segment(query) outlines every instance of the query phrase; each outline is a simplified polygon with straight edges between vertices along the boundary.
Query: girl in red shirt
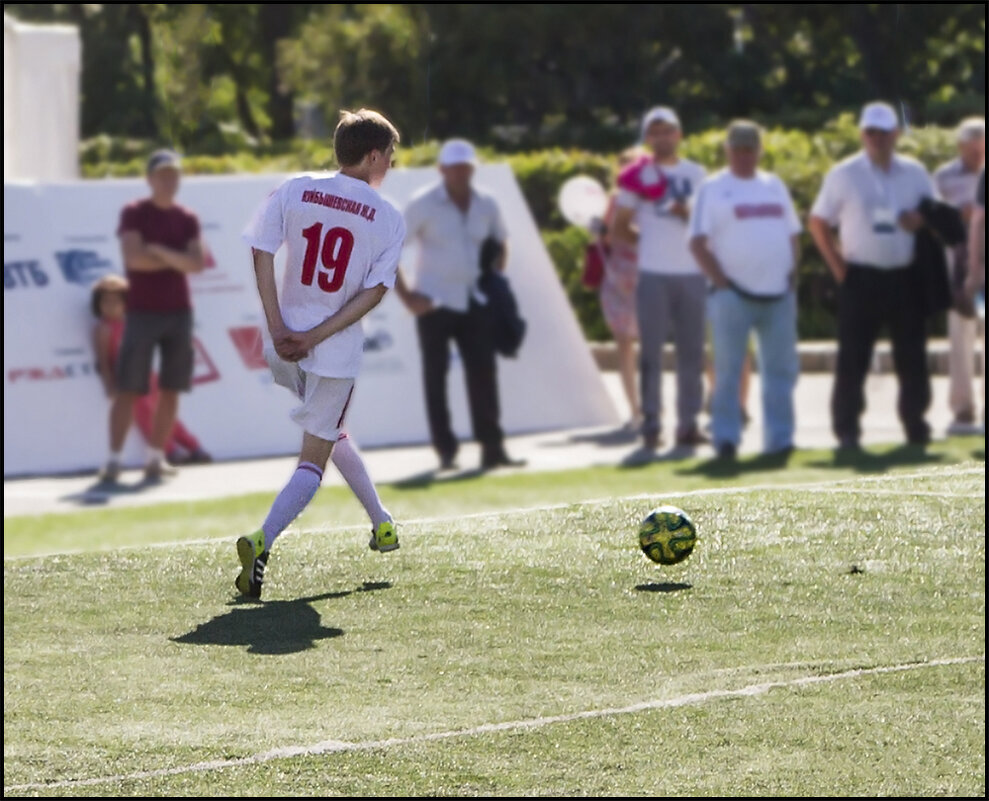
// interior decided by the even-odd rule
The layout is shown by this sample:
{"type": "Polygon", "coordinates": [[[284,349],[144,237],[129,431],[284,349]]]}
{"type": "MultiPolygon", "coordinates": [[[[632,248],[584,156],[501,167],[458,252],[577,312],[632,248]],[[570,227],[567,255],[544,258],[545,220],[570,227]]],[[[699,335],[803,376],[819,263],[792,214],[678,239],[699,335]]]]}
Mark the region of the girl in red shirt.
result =
{"type": "MultiPolygon", "coordinates": [[[[116,363],[125,324],[126,297],[129,287],[128,279],[116,274],[108,274],[99,279],[93,286],[91,292],[91,308],[97,322],[94,332],[94,348],[97,358],[97,365],[107,398],[111,399],[117,394],[116,363]]],[[[203,449],[200,442],[180,421],[176,420],[171,434],[165,444],[166,457],[170,463],[204,463],[212,461],[211,455],[203,449]]],[[[156,373],[152,373],[149,393],[139,397],[134,406],[134,420],[146,441],[150,439],[158,389],[156,373]]]]}

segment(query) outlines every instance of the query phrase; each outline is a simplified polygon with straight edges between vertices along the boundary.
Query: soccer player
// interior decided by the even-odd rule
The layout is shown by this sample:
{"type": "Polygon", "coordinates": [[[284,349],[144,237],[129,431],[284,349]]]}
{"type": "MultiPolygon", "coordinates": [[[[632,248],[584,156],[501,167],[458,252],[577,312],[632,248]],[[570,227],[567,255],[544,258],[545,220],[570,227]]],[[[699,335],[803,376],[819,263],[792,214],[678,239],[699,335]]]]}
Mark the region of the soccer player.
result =
{"type": "MultiPolygon", "coordinates": [[[[274,541],[311,501],[321,482],[325,466],[340,436],[360,366],[364,339],[361,321],[381,300],[394,283],[406,228],[402,214],[376,191],[390,168],[399,133],[378,111],[343,111],[334,133],[334,148],[339,170],[327,176],[301,176],[288,179],[266,199],[242,236],[251,247],[258,288],[273,352],[270,362],[275,380],[300,395],[301,404],[291,415],[304,431],[297,470],[275,499],[261,529],[237,540],[236,547],[242,569],[234,584],[242,595],[260,599],[265,569],[274,541]],[[274,274],[274,254],[285,245],[286,265],[279,297],[274,274]]],[[[391,523],[375,526],[369,546],[374,550],[389,551],[398,547],[397,533],[391,523]]]]}

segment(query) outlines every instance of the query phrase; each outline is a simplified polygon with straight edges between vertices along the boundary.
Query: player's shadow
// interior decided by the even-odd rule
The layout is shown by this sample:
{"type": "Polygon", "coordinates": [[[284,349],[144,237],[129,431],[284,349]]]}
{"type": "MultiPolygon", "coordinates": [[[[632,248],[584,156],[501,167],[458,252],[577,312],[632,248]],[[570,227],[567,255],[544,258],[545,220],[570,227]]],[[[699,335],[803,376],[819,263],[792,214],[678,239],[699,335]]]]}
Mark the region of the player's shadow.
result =
{"type": "Polygon", "coordinates": [[[635,590],[640,592],[663,593],[669,593],[683,591],[691,589],[692,585],[688,583],[670,582],[659,583],[651,582],[636,585],[635,590]]]}
{"type": "Polygon", "coordinates": [[[313,648],[317,641],[341,636],[345,633],[341,628],[323,626],[319,613],[312,607],[312,603],[345,597],[355,592],[363,592],[390,588],[390,582],[366,582],[359,589],[333,592],[297,599],[259,603],[237,602],[233,609],[202,624],[186,634],[170,638],[173,642],[196,645],[218,645],[245,646],[250,654],[281,655],[300,652],[313,648]]]}

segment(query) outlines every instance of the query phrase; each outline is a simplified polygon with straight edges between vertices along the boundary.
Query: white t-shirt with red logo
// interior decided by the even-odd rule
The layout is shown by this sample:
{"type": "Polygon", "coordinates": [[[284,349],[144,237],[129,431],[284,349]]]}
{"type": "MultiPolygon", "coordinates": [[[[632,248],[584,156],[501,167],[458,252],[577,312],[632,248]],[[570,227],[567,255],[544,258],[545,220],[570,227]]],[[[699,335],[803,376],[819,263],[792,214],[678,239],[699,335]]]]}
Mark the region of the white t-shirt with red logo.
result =
{"type": "Polygon", "coordinates": [[[706,236],[709,248],[720,264],[727,278],[743,290],[758,295],[774,296],[785,293],[790,285],[790,276],[795,268],[791,237],[801,231],[802,227],[788,190],[780,178],[771,173],[759,171],[751,178],[739,178],[725,168],[705,180],[697,193],[689,225],[689,237],[706,236]]]}
{"type": "MultiPolygon", "coordinates": [[[[380,285],[393,288],[405,235],[405,224],[401,213],[366,182],[338,173],[327,175],[306,175],[289,178],[265,200],[241,236],[250,247],[274,254],[284,245],[286,249],[285,270],[279,299],[283,318],[290,330],[309,330],[335,313],[362,290],[380,285]]],[[[299,365],[305,371],[325,377],[352,378],[358,376],[363,350],[363,327],[360,321],[322,341],[299,365]]]]}

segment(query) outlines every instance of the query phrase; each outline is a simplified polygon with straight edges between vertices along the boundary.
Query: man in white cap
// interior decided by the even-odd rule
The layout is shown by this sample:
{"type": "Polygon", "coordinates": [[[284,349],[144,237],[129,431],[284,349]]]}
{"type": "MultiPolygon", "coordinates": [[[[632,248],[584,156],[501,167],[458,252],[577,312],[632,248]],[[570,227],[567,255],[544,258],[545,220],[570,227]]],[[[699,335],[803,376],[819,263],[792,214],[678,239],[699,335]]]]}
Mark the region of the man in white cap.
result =
{"type": "Polygon", "coordinates": [[[832,428],[842,451],[859,449],[861,433],[860,418],[865,406],[865,382],[872,360],[874,345],[884,325],[888,327],[899,386],[897,410],[909,444],[924,445],[930,441],[930,427],[925,418],[932,397],[927,360],[927,326],[923,289],[910,267],[914,257],[916,233],[925,223],[917,208],[923,199],[936,197],[933,182],[925,167],[916,160],[895,153],[901,127],[894,109],[886,103],[874,102],[863,107],[859,122],[862,150],[829,169],[811,211],[808,229],[838,285],[838,351],[835,381],[831,401],[832,428]]]}
{"type": "Polygon", "coordinates": [[[452,430],[447,391],[451,341],[456,344],[464,369],[473,436],[481,446],[481,470],[523,464],[510,458],[505,450],[500,418],[496,358],[487,299],[478,289],[482,245],[488,239],[502,245],[494,269],[505,270],[507,230],[495,198],[472,184],[477,160],[474,146],[464,139],[450,139],[441,146],[438,159],[441,180],[415,194],[404,211],[408,243],[418,244],[418,261],[410,287],[400,270],[395,288],[406,305],[415,316],[421,352],[426,407],[432,442],[443,470],[455,469],[460,442],[452,430]]]}
{"type": "Polygon", "coordinates": [[[677,155],[682,133],[679,117],[672,108],[659,106],[643,115],[642,140],[653,156],[632,164],[619,175],[616,208],[609,232],[613,240],[638,248],[637,314],[640,344],[640,384],[643,446],[650,451],[660,446],[662,367],[663,346],[671,333],[676,353],[677,395],[676,446],[692,447],[707,441],[696,424],[703,402],[703,387],[706,285],[704,277],[687,246],[686,237],[690,203],[706,172],[701,165],[677,155]]]}
{"type": "MultiPolygon", "coordinates": [[[[979,323],[973,309],[963,307],[972,305],[962,287],[968,272],[967,246],[961,245],[949,250],[949,266],[956,297],[969,301],[963,305],[957,303],[948,313],[948,330],[950,342],[949,367],[949,405],[954,417],[947,433],[954,434],[972,432],[977,422],[977,409],[973,388],[977,327],[979,323]]],[[[934,179],[939,195],[943,200],[959,209],[966,226],[970,224],[974,208],[976,188],[985,160],[985,117],[971,117],[962,121],[956,130],[957,157],[936,169],[934,179]]]]}

